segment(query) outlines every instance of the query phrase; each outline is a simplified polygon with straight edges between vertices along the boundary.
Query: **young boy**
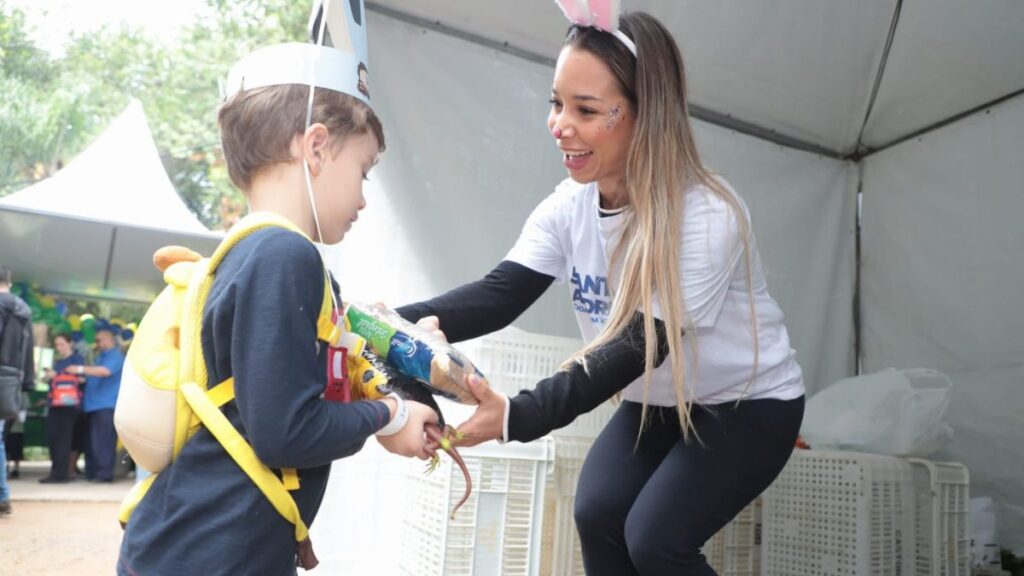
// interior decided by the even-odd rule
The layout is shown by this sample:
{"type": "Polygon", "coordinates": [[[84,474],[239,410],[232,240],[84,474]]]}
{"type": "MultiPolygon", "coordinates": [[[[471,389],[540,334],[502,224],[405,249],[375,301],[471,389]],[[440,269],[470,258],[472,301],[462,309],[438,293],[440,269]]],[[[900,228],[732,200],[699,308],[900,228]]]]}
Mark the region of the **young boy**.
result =
{"type": "MultiPolygon", "coordinates": [[[[407,423],[392,422],[398,408],[395,400],[336,403],[322,398],[326,383],[326,346],[315,339],[324,286],[324,266],[311,238],[331,244],[341,241],[363,207],[362,182],[385,146],[380,120],[361,98],[317,86],[308,129],[306,117],[310,86],[296,83],[248,88],[248,82],[220,108],[219,121],[230,178],[245,194],[253,211],[268,211],[284,217],[305,232],[305,236],[277,227],[252,233],[233,248],[219,266],[203,313],[201,342],[211,385],[233,376],[236,398],[221,410],[252,447],[260,460],[272,469],[297,468],[301,487],[291,493],[307,526],[314,519],[325,490],[331,461],[357,453],[367,438],[385,428],[400,428],[395,434],[377,437],[386,449],[400,455],[428,458],[429,452],[423,429],[438,418],[428,406],[407,401],[407,423]]],[[[129,520],[116,569],[120,575],[242,574],[293,575],[296,570],[295,527],[285,520],[205,428],[200,429],[168,468],[162,471],[129,520]]]]}

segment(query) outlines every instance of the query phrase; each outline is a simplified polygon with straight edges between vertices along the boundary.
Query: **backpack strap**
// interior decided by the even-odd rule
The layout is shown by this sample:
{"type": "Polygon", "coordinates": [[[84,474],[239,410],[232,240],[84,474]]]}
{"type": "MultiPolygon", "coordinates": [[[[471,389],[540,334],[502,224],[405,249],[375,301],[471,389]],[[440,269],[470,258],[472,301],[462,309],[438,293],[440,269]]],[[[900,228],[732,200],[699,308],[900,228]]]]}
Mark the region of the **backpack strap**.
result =
{"type": "Polygon", "coordinates": [[[213,398],[226,402],[233,396],[233,379],[229,379],[208,392],[201,389],[197,383],[191,382],[182,385],[181,391],[191,409],[232,458],[267,498],[280,515],[295,525],[295,541],[301,543],[309,540],[308,529],[301,517],[295,502],[280,479],[275,475],[271,469],[261,462],[249,443],[244,439],[220,410],[213,398]]]}
{"type": "Polygon", "coordinates": [[[146,494],[155,480],[158,474],[150,474],[150,475],[142,481],[133,485],[131,489],[122,502],[119,510],[118,519],[123,529],[125,528],[133,512],[146,494]]]}
{"type": "MultiPolygon", "coordinates": [[[[122,502],[118,515],[122,528],[126,525],[132,513],[148,491],[158,474],[154,473],[141,482],[134,485],[122,502]]],[[[235,398],[233,377],[206,391],[205,395],[213,406],[218,409],[235,398]]],[[[287,491],[294,491],[300,487],[297,472],[294,468],[281,469],[282,477],[280,482],[287,491]]],[[[276,490],[270,487],[264,488],[256,478],[257,472],[247,470],[243,467],[247,474],[257,485],[265,495],[270,491],[277,494],[276,490]]],[[[245,461],[258,460],[251,447],[239,435],[239,439],[244,446],[241,451],[253,452],[251,456],[244,454],[240,454],[245,461]]],[[[278,510],[290,508],[286,503],[273,505],[278,510]]],[[[238,435],[237,431],[231,426],[231,430],[225,433],[238,435]]],[[[195,412],[193,404],[185,397],[190,409],[195,412]]],[[[199,421],[206,424],[199,415],[199,421]]],[[[238,460],[232,453],[233,459],[238,460]]]]}
{"type": "MultiPolygon", "coordinates": [[[[283,228],[298,234],[312,242],[306,234],[286,218],[271,212],[253,212],[240,220],[231,230],[226,238],[218,247],[210,260],[209,274],[213,275],[228,252],[239,242],[253,233],[269,227],[283,228]]],[[[332,296],[333,288],[325,267],[324,274],[324,288],[321,307],[317,322],[317,338],[333,346],[337,345],[341,337],[341,331],[335,323],[334,314],[334,302],[332,296]]]]}
{"type": "MultiPolygon", "coordinates": [[[[229,378],[210,389],[206,392],[206,396],[213,405],[218,409],[227,403],[235,399],[234,381],[233,378],[229,378]]],[[[282,477],[281,481],[286,491],[294,491],[299,489],[300,485],[297,472],[295,468],[281,468],[282,477]]],[[[245,449],[252,451],[251,446],[242,440],[245,445],[245,449]]],[[[247,473],[259,486],[259,483],[247,469],[247,473]]],[[[195,412],[195,408],[190,401],[190,405],[195,412]]],[[[209,427],[206,421],[201,422],[209,427]]],[[[232,432],[237,433],[232,426],[232,432]]],[[[267,492],[261,488],[261,491],[267,492]]]]}

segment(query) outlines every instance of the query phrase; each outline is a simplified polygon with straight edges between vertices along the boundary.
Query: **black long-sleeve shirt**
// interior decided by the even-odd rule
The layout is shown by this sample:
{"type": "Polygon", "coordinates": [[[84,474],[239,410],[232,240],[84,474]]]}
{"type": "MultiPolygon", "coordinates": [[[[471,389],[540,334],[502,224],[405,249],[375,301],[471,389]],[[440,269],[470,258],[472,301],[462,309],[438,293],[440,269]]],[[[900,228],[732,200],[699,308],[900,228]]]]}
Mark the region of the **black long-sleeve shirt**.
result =
{"type": "MultiPolygon", "coordinates": [[[[358,452],[365,440],[389,420],[388,408],[380,402],[333,403],[320,398],[326,383],[326,347],[316,340],[316,325],[324,287],[322,264],[313,244],[296,234],[277,228],[258,231],[240,242],[224,259],[216,274],[203,315],[202,346],[211,386],[233,376],[237,398],[222,409],[231,423],[252,446],[261,461],[272,468],[297,467],[301,488],[291,493],[307,526],[313,522],[325,491],[332,461],[358,452]]],[[[118,565],[118,574],[295,574],[295,531],[205,428],[201,428],[167,469],[162,471],[128,522],[118,565]]],[[[313,542],[317,548],[331,544],[313,542]]]]}
{"type": "MultiPolygon", "coordinates": [[[[643,374],[645,365],[645,339],[643,331],[643,315],[638,312],[625,330],[611,341],[588,354],[585,359],[585,365],[577,363],[539,382],[534,389],[521,391],[518,395],[511,397],[507,440],[530,441],[571,423],[575,418],[596,408],[643,374]]],[[[552,283],[554,278],[510,261],[503,261],[481,280],[464,285],[430,300],[397,308],[397,312],[406,319],[414,322],[425,316],[438,316],[441,328],[451,342],[456,342],[489,333],[509,325],[537,300],[552,283]]],[[[663,321],[655,319],[658,341],[657,366],[667,356],[667,340],[663,321]]]]}

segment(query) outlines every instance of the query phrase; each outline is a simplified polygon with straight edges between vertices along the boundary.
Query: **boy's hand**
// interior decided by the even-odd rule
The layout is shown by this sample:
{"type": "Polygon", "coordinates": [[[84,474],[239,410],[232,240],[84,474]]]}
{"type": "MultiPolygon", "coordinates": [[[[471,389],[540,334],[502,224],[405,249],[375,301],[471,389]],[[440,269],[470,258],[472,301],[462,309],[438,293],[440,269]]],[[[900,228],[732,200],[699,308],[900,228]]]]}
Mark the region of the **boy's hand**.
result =
{"type": "Polygon", "coordinates": [[[428,439],[425,432],[426,426],[437,426],[438,416],[434,410],[424,404],[406,399],[405,403],[409,412],[408,420],[405,425],[398,433],[388,436],[377,436],[378,442],[388,451],[398,455],[409,457],[414,456],[422,460],[432,458],[436,447],[430,450],[431,443],[428,439]]]}
{"type": "Polygon", "coordinates": [[[488,384],[475,375],[469,375],[466,380],[469,389],[479,402],[479,404],[474,413],[469,419],[457,428],[461,438],[455,443],[459,446],[474,446],[486,441],[500,439],[503,433],[506,404],[506,400],[504,396],[490,388],[488,384]]]}

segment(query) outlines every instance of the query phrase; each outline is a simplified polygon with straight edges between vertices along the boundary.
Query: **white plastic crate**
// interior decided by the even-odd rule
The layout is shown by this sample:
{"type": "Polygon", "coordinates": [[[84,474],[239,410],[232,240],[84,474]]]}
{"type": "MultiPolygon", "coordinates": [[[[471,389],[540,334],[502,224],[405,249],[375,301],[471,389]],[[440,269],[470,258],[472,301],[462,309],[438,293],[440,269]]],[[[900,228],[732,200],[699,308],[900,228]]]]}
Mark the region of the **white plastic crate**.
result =
{"type": "Polygon", "coordinates": [[[492,442],[460,450],[473,479],[473,494],[457,513],[454,520],[449,520],[451,509],[464,493],[465,485],[461,471],[444,455],[440,467],[431,475],[424,475],[420,469],[407,469],[404,493],[402,556],[399,563],[401,573],[411,576],[537,576],[540,565],[540,544],[546,479],[553,459],[552,439],[543,438],[532,443],[500,445],[492,442]]]}
{"type": "MultiPolygon", "coordinates": [[[[520,390],[533,388],[540,380],[556,373],[565,361],[582,348],[582,341],[577,339],[530,333],[513,327],[509,327],[488,335],[455,345],[459,350],[466,354],[486,377],[493,388],[510,396],[517,394],[520,390]]],[[[595,438],[610,418],[615,408],[609,401],[589,413],[581,416],[568,426],[552,433],[557,436],[587,437],[595,438]]]]}
{"type": "Polygon", "coordinates": [[[544,538],[546,542],[550,540],[551,554],[550,575],[555,576],[585,576],[580,545],[573,514],[576,489],[583,462],[594,440],[587,438],[556,437],[554,469],[549,486],[552,490],[554,508],[552,525],[545,525],[544,538]]]}
{"type": "Polygon", "coordinates": [[[720,576],[760,576],[761,558],[762,500],[758,498],[739,513],[736,517],[709,540],[702,549],[709,564],[720,576]]]}
{"type": "Polygon", "coordinates": [[[864,453],[796,450],[781,474],[763,496],[762,573],[781,576],[912,576],[914,569],[914,484],[911,464],[904,459],[864,453]]]}
{"type": "Polygon", "coordinates": [[[911,459],[916,495],[915,529],[916,533],[916,567],[915,576],[970,576],[969,497],[969,474],[966,467],[957,463],[942,463],[919,459],[911,459]]]}

